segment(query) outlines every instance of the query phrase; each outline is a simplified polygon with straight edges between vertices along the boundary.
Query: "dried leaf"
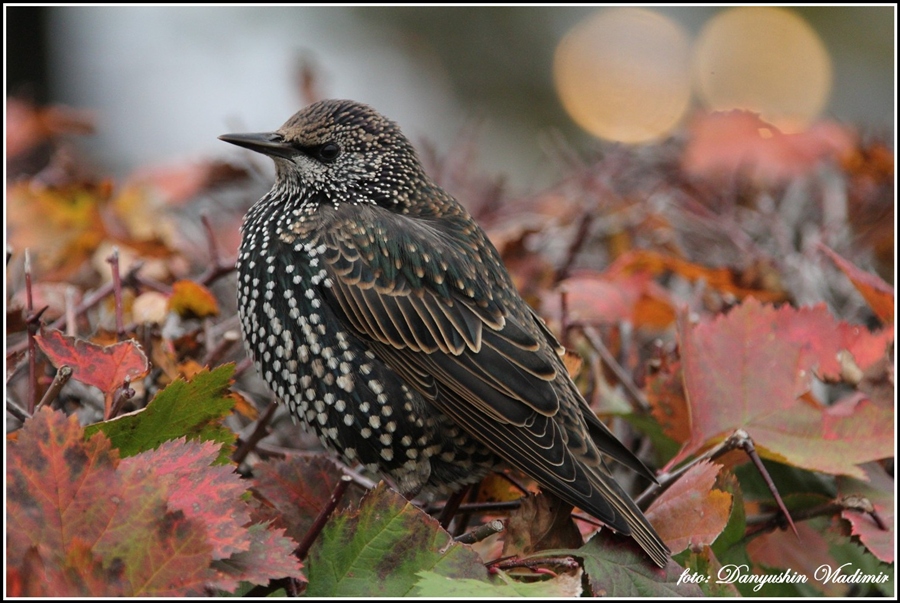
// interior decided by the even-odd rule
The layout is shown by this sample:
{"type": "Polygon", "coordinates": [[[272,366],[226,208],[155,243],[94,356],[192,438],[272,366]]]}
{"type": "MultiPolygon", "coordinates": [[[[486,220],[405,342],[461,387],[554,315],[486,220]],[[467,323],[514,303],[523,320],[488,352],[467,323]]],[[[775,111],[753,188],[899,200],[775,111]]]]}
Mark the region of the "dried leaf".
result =
{"type": "Polygon", "coordinates": [[[691,419],[688,402],[685,397],[684,382],[681,364],[676,362],[666,366],[647,378],[644,393],[651,407],[651,413],[662,428],[665,434],[679,443],[687,442],[691,434],[691,419]]]}
{"type": "Polygon", "coordinates": [[[581,533],[571,517],[572,507],[554,496],[542,493],[536,496],[531,495],[524,498],[520,507],[511,512],[502,536],[504,544],[502,552],[503,557],[512,556],[524,557],[543,550],[561,548],[579,548],[583,543],[581,533]]]}
{"type": "Polygon", "coordinates": [[[767,275],[765,267],[751,266],[746,275],[730,267],[713,268],[694,263],[677,257],[650,250],[635,250],[624,254],[605,270],[603,274],[604,278],[615,281],[622,280],[625,275],[646,273],[655,276],[675,273],[691,282],[703,281],[708,287],[723,294],[729,294],[740,300],[750,296],[765,302],[778,302],[787,300],[787,294],[782,287],[776,275],[767,275]]]}
{"type": "MultiPolygon", "coordinates": [[[[289,457],[285,459],[258,463],[254,466],[253,489],[255,495],[267,505],[257,512],[257,517],[267,521],[274,520],[274,526],[284,528],[287,536],[299,542],[303,539],[321,510],[328,502],[331,495],[341,478],[342,473],[328,455],[316,455],[309,457],[289,457]]],[[[358,499],[362,492],[353,486],[345,495],[344,502],[358,499]]]]}

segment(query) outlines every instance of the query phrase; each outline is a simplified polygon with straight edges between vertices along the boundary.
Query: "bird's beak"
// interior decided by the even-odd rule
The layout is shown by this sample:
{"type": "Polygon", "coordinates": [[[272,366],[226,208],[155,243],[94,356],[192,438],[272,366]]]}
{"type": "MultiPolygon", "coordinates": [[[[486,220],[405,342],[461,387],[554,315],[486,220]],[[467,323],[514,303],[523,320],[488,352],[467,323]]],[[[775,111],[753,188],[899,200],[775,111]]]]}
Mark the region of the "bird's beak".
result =
{"type": "Polygon", "coordinates": [[[220,140],[258,152],[269,156],[290,159],[298,153],[297,149],[286,143],[281,135],[275,132],[265,132],[263,133],[254,133],[226,134],[218,137],[220,140]]]}

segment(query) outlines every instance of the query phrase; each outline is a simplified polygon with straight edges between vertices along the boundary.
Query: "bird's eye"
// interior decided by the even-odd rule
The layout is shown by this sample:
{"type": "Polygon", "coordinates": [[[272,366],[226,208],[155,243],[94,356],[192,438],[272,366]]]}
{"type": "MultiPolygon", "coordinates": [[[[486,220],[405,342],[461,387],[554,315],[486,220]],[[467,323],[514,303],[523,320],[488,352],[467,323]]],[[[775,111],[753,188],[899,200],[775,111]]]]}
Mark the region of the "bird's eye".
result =
{"type": "Polygon", "coordinates": [[[316,157],[323,162],[329,163],[335,160],[340,155],[340,147],[335,143],[329,142],[319,146],[316,152],[316,157]]]}

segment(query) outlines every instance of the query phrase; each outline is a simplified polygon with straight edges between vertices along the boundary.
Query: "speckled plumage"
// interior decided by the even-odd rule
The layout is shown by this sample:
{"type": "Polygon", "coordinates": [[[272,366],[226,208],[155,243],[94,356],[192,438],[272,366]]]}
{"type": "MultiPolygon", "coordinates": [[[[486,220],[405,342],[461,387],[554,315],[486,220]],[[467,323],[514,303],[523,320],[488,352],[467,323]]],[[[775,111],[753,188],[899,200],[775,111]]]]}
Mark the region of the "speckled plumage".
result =
{"type": "Polygon", "coordinates": [[[350,101],[323,101],[304,108],[274,133],[225,135],[221,139],[272,156],[278,173],[274,188],[254,205],[245,217],[238,263],[238,302],[246,346],[263,378],[298,419],[315,429],[323,443],[349,461],[390,475],[405,495],[425,490],[451,491],[478,480],[501,460],[532,476],[546,489],[637,540],[657,564],[664,565],[669,551],[632,501],[609,475],[602,453],[653,479],[652,475],[593,414],[569,378],[559,356],[560,347],[549,330],[519,296],[494,247],[464,208],[426,176],[414,150],[395,124],[367,106],[350,101]]]}

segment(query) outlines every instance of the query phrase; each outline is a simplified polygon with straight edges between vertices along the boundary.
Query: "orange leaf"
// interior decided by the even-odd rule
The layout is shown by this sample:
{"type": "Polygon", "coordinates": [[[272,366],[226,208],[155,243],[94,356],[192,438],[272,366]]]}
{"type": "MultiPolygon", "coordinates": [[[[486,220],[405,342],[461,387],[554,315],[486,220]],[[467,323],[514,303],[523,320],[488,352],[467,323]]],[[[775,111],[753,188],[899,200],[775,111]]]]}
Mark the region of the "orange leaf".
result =
{"type": "Polygon", "coordinates": [[[645,395],[650,405],[653,416],[663,429],[665,434],[681,444],[689,440],[691,432],[691,421],[688,404],[685,398],[683,377],[680,363],[676,363],[648,377],[644,390],[645,395]]]}
{"type": "Polygon", "coordinates": [[[195,317],[200,318],[218,315],[219,311],[218,304],[212,293],[205,287],[193,281],[183,280],[173,283],[172,294],[169,300],[169,308],[183,317],[195,317]]]}
{"type": "Polygon", "coordinates": [[[106,236],[107,229],[101,214],[101,210],[109,196],[108,183],[90,184],[74,184],[53,188],[39,187],[27,182],[21,182],[8,187],[6,197],[8,242],[16,249],[31,248],[44,280],[66,280],[65,277],[79,268],[106,236]]]}
{"type": "Polygon", "coordinates": [[[588,272],[582,272],[562,282],[559,288],[544,295],[542,310],[548,317],[559,318],[561,310],[560,291],[565,289],[569,320],[591,323],[615,323],[625,320],[639,327],[654,329],[664,329],[674,322],[675,313],[667,292],[651,279],[651,275],[645,272],[634,274],[621,273],[610,275],[588,272]]]}
{"type": "Polygon", "coordinates": [[[149,362],[137,342],[130,340],[107,346],[101,346],[79,339],[63,335],[60,331],[53,329],[42,329],[41,333],[35,336],[37,344],[55,366],[69,365],[73,371],[72,377],[86,384],[95,386],[105,393],[110,393],[127,381],[132,382],[145,376],[149,371],[149,362]]]}
{"type": "Polygon", "coordinates": [[[233,408],[235,412],[252,421],[257,419],[259,415],[259,411],[256,406],[243,395],[234,391],[230,391],[227,396],[235,401],[233,408]]]}
{"type": "Polygon", "coordinates": [[[878,317],[886,324],[892,324],[894,320],[894,314],[895,296],[893,287],[877,276],[863,271],[852,264],[825,245],[820,243],[819,248],[844,272],[878,317]]]}
{"type": "Polygon", "coordinates": [[[777,275],[770,266],[755,264],[742,273],[729,267],[713,268],[696,264],[680,258],[666,255],[650,250],[636,250],[623,254],[603,272],[605,278],[613,280],[621,279],[621,275],[645,272],[655,276],[673,272],[692,282],[702,280],[711,288],[719,292],[733,295],[739,299],[752,296],[762,301],[771,302],[785,301],[787,297],[778,280],[777,275]]]}

